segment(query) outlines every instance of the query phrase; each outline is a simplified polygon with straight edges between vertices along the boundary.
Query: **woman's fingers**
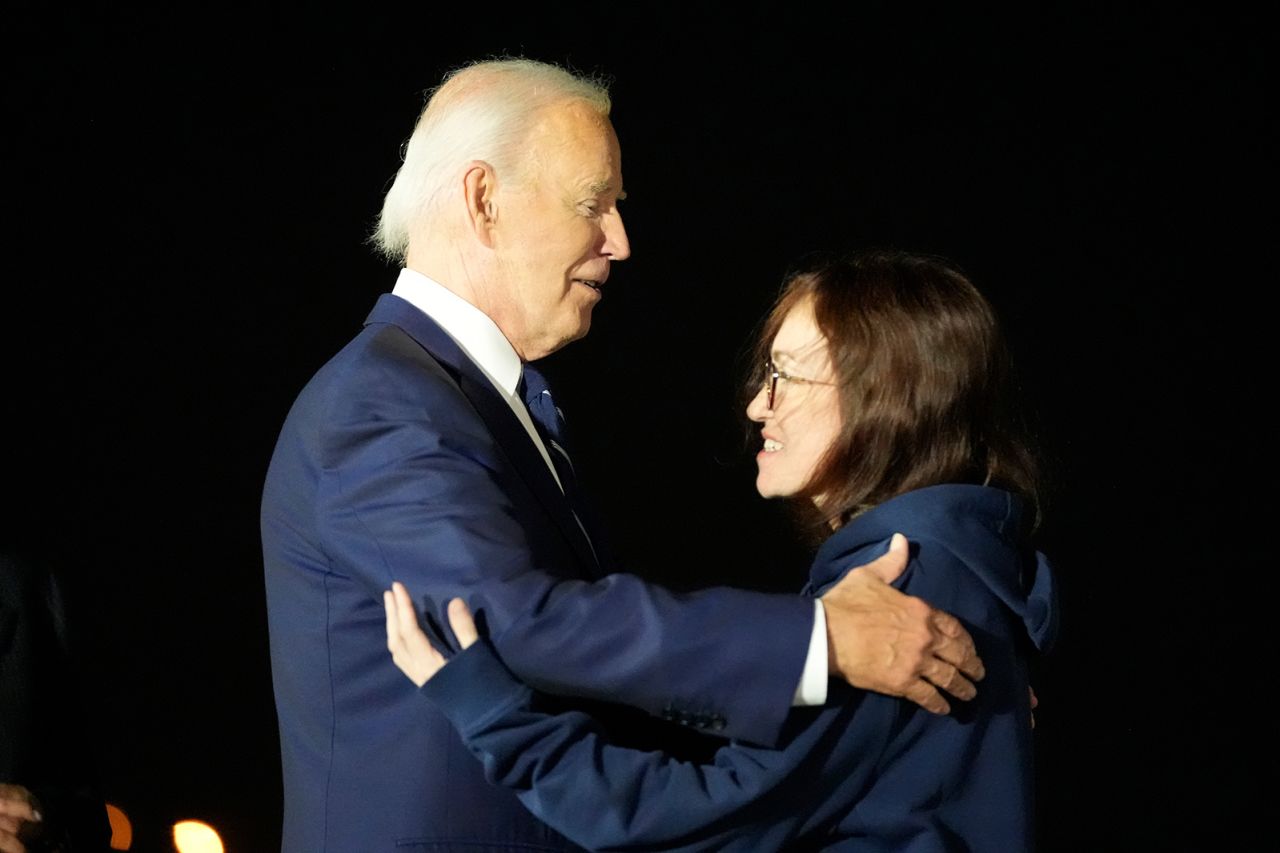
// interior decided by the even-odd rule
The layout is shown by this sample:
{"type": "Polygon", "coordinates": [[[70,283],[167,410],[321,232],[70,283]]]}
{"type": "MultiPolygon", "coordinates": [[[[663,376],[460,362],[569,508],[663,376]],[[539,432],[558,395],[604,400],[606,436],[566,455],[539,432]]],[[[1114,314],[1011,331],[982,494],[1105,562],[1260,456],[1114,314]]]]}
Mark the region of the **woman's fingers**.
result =
{"type": "Polygon", "coordinates": [[[388,649],[394,655],[401,645],[399,633],[399,623],[395,600],[391,591],[387,590],[383,594],[386,623],[387,641],[388,649]]]}
{"type": "Polygon", "coordinates": [[[467,649],[479,638],[476,626],[469,608],[463,599],[455,598],[448,603],[448,614],[451,627],[462,649],[467,649]]]}
{"type": "MultiPolygon", "coordinates": [[[[392,589],[383,593],[386,616],[387,646],[395,663],[416,685],[421,686],[447,663],[446,659],[437,651],[421,628],[411,599],[405,587],[400,582],[393,582],[392,589]]],[[[478,638],[478,631],[468,606],[461,598],[454,598],[448,604],[449,622],[462,649],[468,649],[478,638]]]]}
{"type": "Polygon", "coordinates": [[[405,587],[398,581],[393,583],[392,589],[397,617],[398,630],[401,640],[412,649],[415,634],[421,635],[425,643],[425,634],[422,633],[412,601],[405,587]]]}
{"type": "Polygon", "coordinates": [[[394,582],[391,592],[384,592],[384,607],[386,611],[388,646],[394,662],[419,688],[445,665],[446,661],[432,646],[419,625],[416,613],[407,591],[400,582],[394,582]]]}

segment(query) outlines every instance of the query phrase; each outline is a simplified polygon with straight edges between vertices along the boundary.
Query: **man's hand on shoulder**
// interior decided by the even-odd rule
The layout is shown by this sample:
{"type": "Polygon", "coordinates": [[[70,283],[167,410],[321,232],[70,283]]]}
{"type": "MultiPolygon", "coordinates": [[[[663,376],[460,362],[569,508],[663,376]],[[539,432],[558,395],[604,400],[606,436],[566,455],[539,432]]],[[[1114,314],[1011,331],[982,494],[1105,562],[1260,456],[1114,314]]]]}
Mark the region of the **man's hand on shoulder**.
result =
{"type": "Polygon", "coordinates": [[[952,615],[935,610],[922,600],[904,594],[888,585],[904,571],[908,558],[907,539],[896,533],[885,556],[851,571],[821,598],[827,621],[829,671],[858,688],[909,699],[933,713],[946,714],[951,709],[942,691],[966,701],[977,695],[973,682],[981,679],[985,672],[969,634],[952,615]]]}

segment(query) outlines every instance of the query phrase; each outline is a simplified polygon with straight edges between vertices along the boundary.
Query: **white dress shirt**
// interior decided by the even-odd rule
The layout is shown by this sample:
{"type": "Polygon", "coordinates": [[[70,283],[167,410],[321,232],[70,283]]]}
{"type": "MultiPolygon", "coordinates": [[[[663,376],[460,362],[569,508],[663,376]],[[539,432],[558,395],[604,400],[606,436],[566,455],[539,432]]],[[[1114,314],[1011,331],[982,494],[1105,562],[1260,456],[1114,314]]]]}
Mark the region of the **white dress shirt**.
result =
{"type": "Polygon", "coordinates": [[[432,279],[418,272],[403,268],[392,292],[432,318],[481,370],[508,404],[531,438],[559,486],[563,489],[548,451],[536,429],[525,403],[516,392],[522,375],[522,362],[510,343],[492,319],[470,303],[432,279]]]}
{"type": "MultiPolygon", "coordinates": [[[[513,347],[491,318],[461,297],[425,275],[404,267],[400,273],[392,293],[408,302],[435,321],[481,370],[508,404],[536,446],[556,481],[560,483],[550,456],[533,423],[525,403],[516,393],[522,372],[522,362],[513,347]]],[[[815,599],[815,619],[804,669],[793,699],[793,705],[810,706],[825,704],[827,692],[828,664],[825,612],[820,600],[815,599]]]]}

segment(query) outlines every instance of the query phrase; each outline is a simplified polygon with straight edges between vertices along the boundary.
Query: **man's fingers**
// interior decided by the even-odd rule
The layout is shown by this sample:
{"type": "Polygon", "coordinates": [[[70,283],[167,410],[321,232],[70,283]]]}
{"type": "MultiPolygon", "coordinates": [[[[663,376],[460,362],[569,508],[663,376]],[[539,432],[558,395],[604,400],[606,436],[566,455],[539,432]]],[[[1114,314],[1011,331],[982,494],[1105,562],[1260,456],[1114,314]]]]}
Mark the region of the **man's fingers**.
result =
{"type": "Polygon", "coordinates": [[[31,806],[25,798],[0,796],[0,816],[9,817],[25,820],[35,820],[34,813],[31,806]]]}
{"type": "Polygon", "coordinates": [[[931,713],[942,715],[949,713],[950,706],[942,695],[929,682],[921,680],[911,686],[903,696],[931,713]]]}
{"type": "Polygon", "coordinates": [[[935,658],[932,662],[924,668],[923,675],[930,683],[954,697],[963,701],[970,701],[978,694],[972,682],[953,666],[935,658]]]}
{"type": "Polygon", "coordinates": [[[469,608],[462,598],[454,598],[448,604],[448,615],[451,627],[462,649],[467,649],[479,638],[476,626],[469,608]]]}
{"type": "Polygon", "coordinates": [[[935,611],[931,617],[932,624],[943,636],[936,644],[933,652],[935,656],[957,668],[964,676],[973,681],[980,681],[985,675],[985,668],[977,653],[971,637],[958,620],[943,611],[935,611]]]}
{"type": "Polygon", "coordinates": [[[0,798],[0,820],[8,819],[23,820],[38,820],[31,806],[25,800],[0,798]]]}
{"type": "Polygon", "coordinates": [[[974,684],[986,674],[970,634],[954,616],[931,608],[927,602],[897,590],[889,584],[901,574],[908,560],[908,541],[900,534],[895,534],[885,555],[853,571],[823,596],[828,632],[829,669],[856,687],[908,698],[933,713],[946,714],[951,709],[943,691],[961,701],[973,700],[977,692],[974,684]]]}
{"type": "Polygon", "coordinates": [[[32,802],[32,793],[22,786],[5,783],[0,785],[0,815],[6,815],[26,821],[40,821],[40,812],[36,812],[36,804],[32,802]]]}
{"type": "Polygon", "coordinates": [[[31,801],[32,796],[28,790],[21,786],[7,783],[0,785],[0,815],[14,818],[24,821],[38,822],[42,818],[31,801]]]}
{"type": "Polygon", "coordinates": [[[0,853],[26,853],[26,848],[18,839],[16,831],[9,831],[8,829],[0,828],[0,853]]]}
{"type": "Polygon", "coordinates": [[[0,853],[26,853],[26,847],[18,840],[18,833],[24,822],[37,822],[41,820],[41,816],[31,801],[31,794],[25,787],[11,784],[0,784],[0,853]]]}
{"type": "Polygon", "coordinates": [[[883,556],[857,569],[874,575],[886,584],[893,583],[902,573],[906,567],[909,555],[909,550],[906,538],[899,533],[895,533],[891,539],[888,551],[883,556]]]}

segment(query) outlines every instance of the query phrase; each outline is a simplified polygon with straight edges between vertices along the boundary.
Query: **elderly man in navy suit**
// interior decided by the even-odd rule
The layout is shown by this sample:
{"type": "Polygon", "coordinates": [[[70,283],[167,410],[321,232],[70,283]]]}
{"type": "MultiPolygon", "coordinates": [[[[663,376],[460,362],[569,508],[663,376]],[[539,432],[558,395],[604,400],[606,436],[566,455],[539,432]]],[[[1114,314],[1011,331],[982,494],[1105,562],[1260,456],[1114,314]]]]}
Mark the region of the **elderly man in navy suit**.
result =
{"type": "Polygon", "coordinates": [[[969,637],[954,619],[886,586],[906,560],[897,553],[855,572],[819,602],[726,589],[677,596],[601,564],[546,389],[531,363],[586,334],[613,264],[631,253],[617,202],[624,198],[620,151],[603,88],[553,66],[521,59],[479,63],[450,75],[423,110],[383,209],[376,238],[404,266],[391,294],[380,297],[361,332],[302,390],[284,425],[265,481],[262,522],[273,676],[279,718],[285,787],[283,850],[304,853],[389,850],[568,850],[574,846],[529,815],[510,792],[492,788],[443,715],[423,725],[421,700],[387,656],[381,592],[397,579],[421,594],[427,622],[443,625],[443,603],[458,595],[478,614],[507,664],[528,683],[625,727],[625,705],[702,730],[771,745],[791,705],[824,703],[828,673],[868,689],[907,697],[938,713],[948,710],[941,691],[968,699],[982,670],[969,637]]]}

